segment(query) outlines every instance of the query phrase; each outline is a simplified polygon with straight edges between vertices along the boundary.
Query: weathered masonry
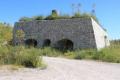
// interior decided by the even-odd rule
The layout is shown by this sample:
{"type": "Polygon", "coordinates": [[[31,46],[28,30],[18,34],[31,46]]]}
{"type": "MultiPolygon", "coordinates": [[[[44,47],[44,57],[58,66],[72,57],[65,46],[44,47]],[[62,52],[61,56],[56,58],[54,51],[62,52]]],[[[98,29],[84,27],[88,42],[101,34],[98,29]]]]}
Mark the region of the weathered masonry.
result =
{"type": "Polygon", "coordinates": [[[77,49],[92,48],[99,49],[103,48],[107,46],[109,46],[109,42],[107,33],[96,21],[91,18],[77,18],[73,19],[67,19],[49,20],[36,20],[25,22],[16,22],[14,27],[13,34],[13,41],[15,45],[22,44],[28,45],[33,45],[35,47],[42,47],[49,46],[54,47],[60,49],[77,49]],[[22,31],[24,32],[18,35],[18,31],[22,31]],[[21,34],[25,34],[21,37],[20,36],[21,34]]]}

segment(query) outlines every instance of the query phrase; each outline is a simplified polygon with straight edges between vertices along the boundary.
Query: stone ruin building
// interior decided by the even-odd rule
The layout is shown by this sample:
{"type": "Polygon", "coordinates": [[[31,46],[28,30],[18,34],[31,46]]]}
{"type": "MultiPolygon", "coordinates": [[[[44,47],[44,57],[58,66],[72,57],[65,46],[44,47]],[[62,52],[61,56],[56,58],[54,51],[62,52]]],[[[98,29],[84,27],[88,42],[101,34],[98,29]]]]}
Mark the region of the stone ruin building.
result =
{"type": "Polygon", "coordinates": [[[94,19],[90,18],[75,18],[71,19],[66,19],[48,20],[37,20],[22,22],[16,22],[14,27],[13,34],[13,42],[15,45],[22,44],[29,46],[40,47],[44,47],[48,46],[53,47],[59,49],[86,49],[93,48],[98,50],[105,47],[109,46],[109,42],[108,37],[106,30],[99,25],[94,19]],[[21,29],[24,33],[24,36],[20,38],[20,37],[17,36],[18,33],[16,32],[20,31],[21,29]]]}

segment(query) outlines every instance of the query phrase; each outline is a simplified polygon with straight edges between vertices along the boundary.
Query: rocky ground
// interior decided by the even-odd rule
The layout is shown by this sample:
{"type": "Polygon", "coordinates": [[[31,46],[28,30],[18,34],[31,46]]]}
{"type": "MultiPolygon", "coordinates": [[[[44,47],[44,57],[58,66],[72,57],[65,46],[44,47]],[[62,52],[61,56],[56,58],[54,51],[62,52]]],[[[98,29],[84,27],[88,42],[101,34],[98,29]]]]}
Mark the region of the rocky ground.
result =
{"type": "Polygon", "coordinates": [[[47,66],[48,64],[47,69],[42,70],[40,69],[34,69],[22,68],[18,70],[14,70],[14,67],[13,70],[8,69],[4,68],[1,68],[0,71],[0,80],[120,80],[120,64],[111,63],[99,62],[94,61],[80,60],[72,60],[60,58],[45,57],[42,59],[46,62],[47,66]]]}

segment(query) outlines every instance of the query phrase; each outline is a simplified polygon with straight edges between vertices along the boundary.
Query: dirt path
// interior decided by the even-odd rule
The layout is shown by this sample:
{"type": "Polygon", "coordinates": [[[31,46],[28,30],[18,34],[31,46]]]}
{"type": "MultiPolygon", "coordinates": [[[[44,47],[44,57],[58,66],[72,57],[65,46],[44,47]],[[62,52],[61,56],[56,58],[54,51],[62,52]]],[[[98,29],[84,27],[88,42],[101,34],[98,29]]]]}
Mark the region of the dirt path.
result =
{"type": "Polygon", "coordinates": [[[0,80],[120,80],[120,64],[105,63],[101,62],[90,61],[80,60],[71,60],[59,58],[56,58],[44,57],[44,60],[48,65],[47,69],[43,70],[37,69],[22,69],[18,71],[10,71],[0,70],[0,80]]]}

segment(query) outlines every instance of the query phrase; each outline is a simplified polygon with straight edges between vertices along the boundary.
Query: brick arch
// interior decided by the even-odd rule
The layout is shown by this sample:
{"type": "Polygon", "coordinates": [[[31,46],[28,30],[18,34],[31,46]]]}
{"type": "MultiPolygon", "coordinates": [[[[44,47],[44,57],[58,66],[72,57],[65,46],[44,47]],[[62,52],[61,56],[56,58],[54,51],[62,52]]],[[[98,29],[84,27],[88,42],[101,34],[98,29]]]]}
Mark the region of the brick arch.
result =
{"type": "Polygon", "coordinates": [[[38,43],[36,39],[28,39],[26,40],[25,41],[25,45],[29,47],[37,47],[38,43]]]}
{"type": "Polygon", "coordinates": [[[58,40],[56,43],[56,48],[60,50],[73,50],[74,46],[74,44],[72,40],[68,39],[60,39],[62,40],[58,40]]]}
{"type": "Polygon", "coordinates": [[[51,40],[49,39],[45,39],[43,42],[43,47],[47,47],[51,45],[51,40]]]}

